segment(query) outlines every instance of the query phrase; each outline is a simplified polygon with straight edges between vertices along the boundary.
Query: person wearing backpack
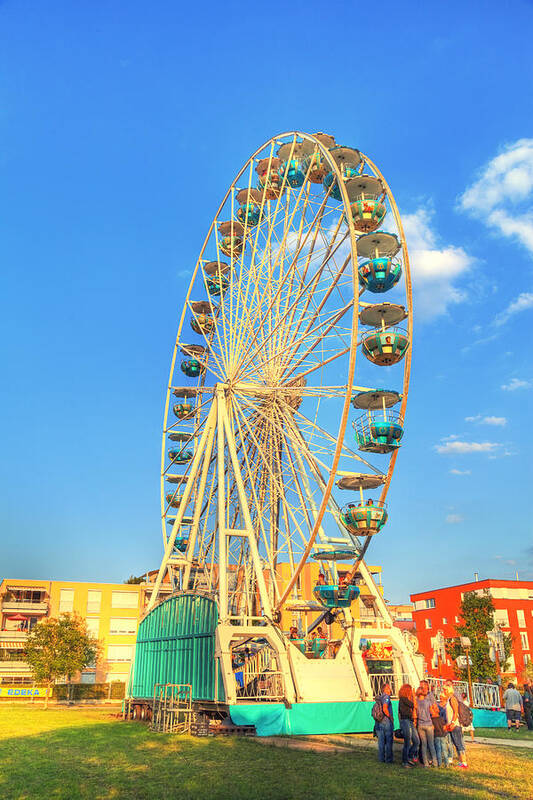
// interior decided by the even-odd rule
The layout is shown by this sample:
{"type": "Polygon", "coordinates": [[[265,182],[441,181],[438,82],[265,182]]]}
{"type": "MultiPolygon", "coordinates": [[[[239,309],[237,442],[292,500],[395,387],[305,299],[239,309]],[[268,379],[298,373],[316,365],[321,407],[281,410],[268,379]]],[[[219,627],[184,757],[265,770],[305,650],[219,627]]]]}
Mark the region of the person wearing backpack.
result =
{"type": "Polygon", "coordinates": [[[393,763],[393,745],[394,727],[392,703],[390,698],[392,690],[389,683],[385,683],[382,688],[382,693],[376,700],[372,709],[372,715],[375,721],[375,730],[377,734],[378,742],[378,760],[383,763],[393,763]]]}
{"type": "MultiPolygon", "coordinates": [[[[446,707],[446,713],[447,723],[445,728],[450,734],[452,742],[457,752],[459,761],[458,766],[465,770],[468,766],[466,756],[466,752],[459,715],[460,704],[454,693],[453,681],[449,680],[445,682],[444,688],[447,700],[446,707]]],[[[461,706],[466,707],[461,702],[461,706]]],[[[470,709],[467,710],[472,713],[470,709]]]]}

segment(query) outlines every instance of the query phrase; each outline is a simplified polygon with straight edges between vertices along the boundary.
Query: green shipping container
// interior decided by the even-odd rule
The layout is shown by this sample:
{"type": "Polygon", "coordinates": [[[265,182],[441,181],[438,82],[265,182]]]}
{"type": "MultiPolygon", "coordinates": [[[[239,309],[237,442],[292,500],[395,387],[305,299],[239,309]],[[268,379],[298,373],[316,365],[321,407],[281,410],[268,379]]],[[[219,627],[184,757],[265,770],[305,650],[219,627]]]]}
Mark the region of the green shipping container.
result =
{"type": "Polygon", "coordinates": [[[171,596],[156,607],[140,622],[137,636],[135,657],[131,687],[131,696],[135,698],[152,698],[155,683],[191,684],[192,688],[192,700],[225,701],[221,671],[215,658],[215,632],[218,621],[218,611],[216,603],[210,598],[190,593],[171,596]],[[218,681],[214,678],[218,668],[218,681]]]}

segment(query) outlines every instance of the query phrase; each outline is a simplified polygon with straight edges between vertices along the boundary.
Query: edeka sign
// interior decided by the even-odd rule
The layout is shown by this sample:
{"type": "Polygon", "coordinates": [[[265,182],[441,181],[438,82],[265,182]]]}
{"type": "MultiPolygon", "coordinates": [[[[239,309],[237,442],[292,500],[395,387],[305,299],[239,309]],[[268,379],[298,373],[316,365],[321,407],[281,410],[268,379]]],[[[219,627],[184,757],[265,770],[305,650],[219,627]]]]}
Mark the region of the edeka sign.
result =
{"type": "Polygon", "coordinates": [[[0,697],[20,698],[39,697],[43,698],[50,694],[50,689],[43,687],[30,687],[26,688],[18,687],[0,687],[0,697]]]}

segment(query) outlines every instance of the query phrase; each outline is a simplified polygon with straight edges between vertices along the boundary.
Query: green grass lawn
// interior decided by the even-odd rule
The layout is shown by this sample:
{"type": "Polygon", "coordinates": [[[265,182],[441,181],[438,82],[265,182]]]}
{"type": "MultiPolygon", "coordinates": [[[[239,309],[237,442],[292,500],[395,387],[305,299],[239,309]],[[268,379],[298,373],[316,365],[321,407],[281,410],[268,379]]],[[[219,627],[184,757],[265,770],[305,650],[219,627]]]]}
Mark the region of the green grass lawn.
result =
{"type": "Polygon", "coordinates": [[[252,739],[213,737],[201,739],[152,733],[144,724],[117,720],[108,709],[79,709],[23,707],[1,705],[0,710],[0,799],[13,800],[67,800],[88,799],[165,800],[174,798],[182,800],[264,800],[356,800],[451,800],[458,798],[531,800],[533,796],[533,751],[475,745],[469,747],[471,768],[467,771],[417,768],[405,771],[398,765],[378,765],[375,751],[364,748],[338,754],[318,754],[268,746],[252,739]]]}
{"type": "Polygon", "coordinates": [[[475,735],[477,736],[491,738],[499,738],[507,740],[520,740],[520,739],[529,741],[533,743],[533,731],[529,731],[526,727],[522,726],[518,731],[514,730],[508,731],[507,728],[475,728],[475,735]]]}

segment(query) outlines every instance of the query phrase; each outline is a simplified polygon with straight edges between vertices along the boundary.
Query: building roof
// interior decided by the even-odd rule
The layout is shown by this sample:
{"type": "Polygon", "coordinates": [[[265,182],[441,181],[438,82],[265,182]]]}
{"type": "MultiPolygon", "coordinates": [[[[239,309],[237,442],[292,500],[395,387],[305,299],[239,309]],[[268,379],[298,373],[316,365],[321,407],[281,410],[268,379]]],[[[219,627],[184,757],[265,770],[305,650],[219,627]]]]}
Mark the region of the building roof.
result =
{"type": "Polygon", "coordinates": [[[487,588],[490,586],[496,586],[506,588],[522,588],[533,589],[533,581],[524,581],[510,580],[495,578],[485,578],[485,579],[449,586],[429,589],[424,591],[410,594],[410,599],[414,601],[427,595],[451,589],[455,589],[476,588],[487,588]]]}

